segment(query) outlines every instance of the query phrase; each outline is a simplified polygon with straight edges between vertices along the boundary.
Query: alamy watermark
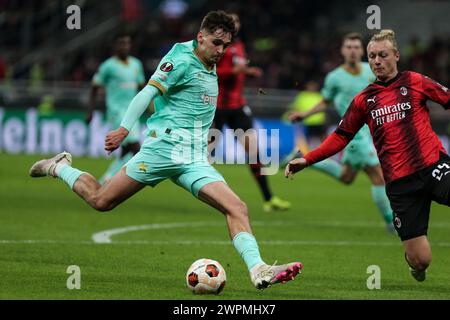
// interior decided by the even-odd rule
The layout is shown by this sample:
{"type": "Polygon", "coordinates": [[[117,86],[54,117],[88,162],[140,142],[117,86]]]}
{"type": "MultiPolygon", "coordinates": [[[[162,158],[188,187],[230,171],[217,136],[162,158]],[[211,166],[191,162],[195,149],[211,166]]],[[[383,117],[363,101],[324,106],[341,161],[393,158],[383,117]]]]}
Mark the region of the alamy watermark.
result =
{"type": "Polygon", "coordinates": [[[67,267],[66,273],[71,275],[67,278],[66,285],[67,289],[71,290],[76,289],[81,289],[81,270],[79,266],[76,265],[72,265],[67,267]]]}
{"type": "Polygon", "coordinates": [[[377,265],[371,265],[367,267],[366,273],[371,275],[367,278],[366,285],[369,290],[380,289],[381,289],[381,270],[379,266],[377,265]]]}
{"type": "Polygon", "coordinates": [[[366,25],[369,30],[381,29],[381,8],[377,5],[371,5],[367,7],[366,12],[366,13],[371,15],[366,19],[366,25]]]}
{"type": "Polygon", "coordinates": [[[280,163],[280,142],[279,129],[249,129],[245,131],[241,129],[227,129],[223,131],[214,128],[207,130],[204,129],[202,121],[195,121],[193,129],[167,129],[159,138],[169,142],[172,146],[170,157],[173,162],[179,164],[183,164],[208,161],[212,164],[261,164],[261,175],[273,175],[278,172],[280,163]],[[239,158],[236,147],[236,140],[243,145],[246,151],[245,159],[239,158]],[[224,152],[223,148],[219,148],[219,141],[223,142],[226,152],[224,152]]]}
{"type": "Polygon", "coordinates": [[[81,10],[79,6],[77,5],[71,5],[67,7],[66,12],[69,15],[66,21],[66,27],[70,30],[80,30],[81,28],[81,10]]]}

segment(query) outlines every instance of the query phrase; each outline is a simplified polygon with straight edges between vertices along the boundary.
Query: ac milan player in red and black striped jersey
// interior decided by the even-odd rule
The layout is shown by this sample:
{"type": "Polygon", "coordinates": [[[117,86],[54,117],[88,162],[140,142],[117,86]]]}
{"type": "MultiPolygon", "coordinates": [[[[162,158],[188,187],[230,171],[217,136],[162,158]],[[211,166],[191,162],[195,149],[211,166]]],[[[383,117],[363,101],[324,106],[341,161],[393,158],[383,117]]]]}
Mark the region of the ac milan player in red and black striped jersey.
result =
{"type": "Polygon", "coordinates": [[[386,189],[394,214],[394,225],[404,245],[406,260],[415,279],[419,281],[425,280],[426,270],[430,263],[432,256],[427,234],[430,206],[432,201],[445,205],[450,206],[450,158],[431,126],[427,101],[431,100],[441,105],[446,109],[450,109],[450,93],[446,87],[423,75],[410,71],[398,72],[397,63],[400,57],[393,30],[384,30],[373,36],[367,47],[369,64],[378,79],[355,97],[335,132],[326,139],[320,146],[303,157],[292,160],[286,167],[285,176],[290,176],[312,164],[332,156],[344,148],[363,125],[368,124],[381,164],[386,184],[386,189]]]}
{"type": "MultiPolygon", "coordinates": [[[[248,65],[244,44],[241,40],[236,38],[228,48],[224,55],[217,65],[216,71],[218,76],[219,93],[216,112],[213,125],[216,129],[221,130],[226,123],[231,130],[243,129],[244,135],[237,135],[240,142],[244,147],[250,159],[256,159],[255,163],[250,163],[250,169],[260,189],[264,199],[263,211],[286,210],[290,208],[289,202],[273,195],[268,183],[267,177],[262,174],[262,165],[259,160],[258,155],[257,140],[256,132],[251,130],[253,126],[253,120],[251,111],[243,94],[245,80],[246,76],[258,77],[262,77],[262,70],[257,67],[252,67],[248,65]],[[253,152],[257,154],[249,154],[253,152]]],[[[239,31],[241,22],[236,14],[232,14],[239,31]]]]}

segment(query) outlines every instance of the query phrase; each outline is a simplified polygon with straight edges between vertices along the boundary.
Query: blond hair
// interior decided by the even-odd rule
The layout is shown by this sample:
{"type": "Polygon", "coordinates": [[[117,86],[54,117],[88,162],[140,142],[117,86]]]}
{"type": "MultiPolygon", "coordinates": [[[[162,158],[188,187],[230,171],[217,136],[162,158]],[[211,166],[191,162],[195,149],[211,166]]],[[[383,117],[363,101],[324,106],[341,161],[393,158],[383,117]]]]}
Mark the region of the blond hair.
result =
{"type": "Polygon", "coordinates": [[[398,51],[398,46],[397,41],[395,37],[395,33],[393,30],[389,29],[383,29],[378,33],[373,35],[369,42],[371,42],[375,41],[375,42],[387,40],[391,42],[393,46],[395,51],[398,51]]]}

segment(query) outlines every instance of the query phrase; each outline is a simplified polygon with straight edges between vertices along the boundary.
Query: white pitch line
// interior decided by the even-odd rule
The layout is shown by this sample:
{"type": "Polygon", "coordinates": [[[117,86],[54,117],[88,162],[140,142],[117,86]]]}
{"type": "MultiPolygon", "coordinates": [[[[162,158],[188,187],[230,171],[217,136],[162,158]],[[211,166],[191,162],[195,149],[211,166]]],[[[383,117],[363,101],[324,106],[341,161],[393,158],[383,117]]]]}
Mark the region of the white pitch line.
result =
{"type": "MultiPolygon", "coordinates": [[[[145,240],[129,241],[112,241],[111,237],[116,235],[134,231],[147,230],[169,229],[193,227],[205,227],[224,226],[224,222],[214,221],[202,221],[200,222],[161,223],[123,227],[98,232],[92,235],[92,241],[74,241],[52,240],[0,240],[0,244],[75,244],[82,245],[105,244],[130,245],[171,245],[175,244],[182,245],[206,245],[210,244],[217,245],[229,245],[230,241],[165,241],[149,241],[145,240]]],[[[301,240],[287,241],[277,240],[273,241],[267,240],[260,240],[259,243],[265,245],[272,245],[276,246],[289,245],[306,245],[329,246],[399,246],[401,242],[349,241],[344,241],[340,240],[334,241],[306,241],[301,240]]],[[[379,228],[384,225],[380,223],[354,221],[346,222],[338,221],[331,221],[327,222],[307,222],[296,225],[300,228],[311,227],[350,227],[379,228]]],[[[252,226],[293,226],[290,222],[282,221],[272,221],[268,222],[258,221],[253,221],[252,226]]],[[[443,223],[429,226],[432,228],[441,228],[448,229],[450,225],[443,223]]],[[[444,242],[432,243],[432,245],[440,247],[450,247],[450,243],[444,242]]]]}
{"type": "MultiPolygon", "coordinates": [[[[171,223],[161,223],[142,225],[124,227],[101,231],[96,233],[92,235],[92,240],[97,243],[112,243],[111,237],[116,235],[135,231],[148,230],[170,229],[192,227],[202,227],[221,226],[225,227],[225,223],[217,221],[216,222],[212,221],[204,221],[200,222],[193,222],[171,223]]],[[[285,222],[279,221],[270,222],[270,226],[281,225],[286,224],[285,222]]],[[[264,222],[256,221],[251,224],[255,226],[268,225],[264,223],[264,222]]]]}
{"type": "Polygon", "coordinates": [[[97,244],[91,241],[75,241],[55,240],[49,240],[43,239],[37,240],[0,240],[0,245],[3,244],[81,244],[88,244],[86,245],[97,244]]]}
{"type": "MultiPolygon", "coordinates": [[[[227,246],[231,245],[231,241],[216,241],[212,240],[204,241],[177,240],[173,241],[148,241],[144,240],[130,241],[117,241],[106,243],[97,243],[90,241],[70,241],[48,240],[0,240],[0,245],[5,244],[54,244],[77,245],[150,245],[154,246],[159,245],[210,245],[227,246]]],[[[273,241],[269,240],[261,240],[257,242],[262,245],[275,246],[297,245],[302,246],[336,246],[340,247],[349,246],[385,246],[387,247],[391,246],[396,247],[401,246],[401,242],[391,242],[359,241],[347,241],[343,240],[335,241],[307,241],[297,240],[289,241],[277,240],[273,241]]],[[[450,242],[431,242],[431,246],[450,248],[450,242]]]]}
{"type": "MultiPolygon", "coordinates": [[[[171,223],[161,223],[142,225],[124,227],[101,231],[94,234],[93,233],[92,240],[97,243],[112,243],[111,237],[117,235],[134,231],[149,230],[168,229],[192,227],[217,226],[224,226],[224,222],[210,222],[204,221],[202,222],[193,222],[171,223]]],[[[380,223],[376,223],[352,221],[348,222],[331,221],[329,222],[305,222],[304,224],[300,224],[299,227],[363,227],[365,228],[380,227],[385,226],[380,223]]],[[[252,222],[252,226],[284,226],[289,225],[289,222],[283,221],[275,221],[269,222],[256,221],[252,222]]],[[[439,224],[435,226],[430,226],[433,228],[437,227],[444,228],[450,227],[450,225],[439,224]]]]}
{"type": "MultiPolygon", "coordinates": [[[[219,222],[187,222],[183,223],[161,223],[144,225],[132,226],[124,227],[101,231],[92,235],[92,240],[97,243],[112,243],[111,237],[115,235],[126,233],[134,231],[146,230],[165,229],[183,228],[190,227],[198,227],[219,225],[219,222]]],[[[222,221],[220,224],[221,225],[225,224],[222,221]]]]}

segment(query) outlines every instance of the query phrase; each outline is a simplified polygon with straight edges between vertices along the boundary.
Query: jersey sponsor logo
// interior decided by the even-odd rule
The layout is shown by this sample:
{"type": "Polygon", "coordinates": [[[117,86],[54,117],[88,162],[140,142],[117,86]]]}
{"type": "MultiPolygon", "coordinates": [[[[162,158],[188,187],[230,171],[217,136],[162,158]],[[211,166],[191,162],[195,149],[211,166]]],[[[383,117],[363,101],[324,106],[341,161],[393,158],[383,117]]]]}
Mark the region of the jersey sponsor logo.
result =
{"type": "Polygon", "coordinates": [[[406,111],[411,109],[411,104],[409,101],[404,103],[398,103],[394,105],[388,106],[384,106],[375,110],[371,110],[371,115],[372,119],[376,121],[376,125],[380,125],[402,119],[406,117],[406,111]]]}
{"type": "Polygon", "coordinates": [[[201,97],[202,100],[205,105],[209,105],[208,104],[215,106],[217,105],[217,97],[206,95],[208,94],[203,94],[201,97]]]}
{"type": "Polygon", "coordinates": [[[406,96],[408,92],[406,88],[406,86],[405,88],[404,86],[400,88],[400,91],[401,95],[406,96]]]}
{"type": "Polygon", "coordinates": [[[173,70],[173,64],[169,62],[166,62],[161,65],[160,70],[164,72],[171,72],[169,71],[173,70]]]}
{"type": "Polygon", "coordinates": [[[383,106],[382,108],[376,109],[371,111],[371,115],[374,120],[377,117],[382,116],[401,111],[403,111],[411,109],[411,104],[408,100],[408,102],[402,103],[398,103],[394,105],[388,106],[383,106]]]}

